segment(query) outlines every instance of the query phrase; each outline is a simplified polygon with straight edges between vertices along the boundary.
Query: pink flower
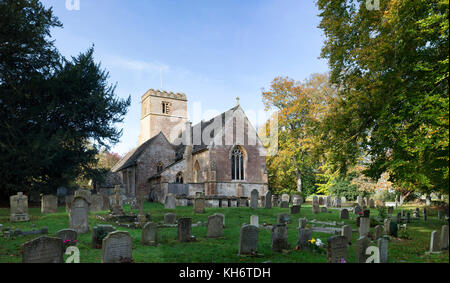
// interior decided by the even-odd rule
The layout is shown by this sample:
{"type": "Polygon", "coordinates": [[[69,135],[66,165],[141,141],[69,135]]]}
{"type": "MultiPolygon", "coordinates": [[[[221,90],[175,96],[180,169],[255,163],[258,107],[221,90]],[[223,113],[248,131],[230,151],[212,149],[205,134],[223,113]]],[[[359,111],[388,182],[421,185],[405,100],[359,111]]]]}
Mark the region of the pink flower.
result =
{"type": "Polygon", "coordinates": [[[346,263],[345,259],[341,259],[340,262],[341,263],[346,263]]]}

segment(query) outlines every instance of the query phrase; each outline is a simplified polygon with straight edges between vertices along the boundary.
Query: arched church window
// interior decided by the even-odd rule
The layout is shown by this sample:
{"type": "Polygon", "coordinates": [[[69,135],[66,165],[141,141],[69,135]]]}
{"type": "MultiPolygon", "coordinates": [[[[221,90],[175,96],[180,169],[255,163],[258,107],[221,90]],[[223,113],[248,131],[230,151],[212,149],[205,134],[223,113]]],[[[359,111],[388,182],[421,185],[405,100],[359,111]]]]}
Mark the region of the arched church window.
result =
{"type": "Polygon", "coordinates": [[[157,165],[157,172],[158,174],[162,172],[164,167],[163,163],[161,162],[160,161],[157,165]]]}
{"type": "Polygon", "coordinates": [[[183,174],[184,173],[181,172],[177,173],[176,178],[176,183],[179,184],[183,184],[184,182],[183,178],[183,174]]]}
{"type": "Polygon", "coordinates": [[[162,102],[162,113],[165,114],[169,114],[170,110],[170,103],[168,102],[162,102]]]}
{"type": "Polygon", "coordinates": [[[244,180],[244,154],[241,148],[239,147],[235,147],[232,152],[231,159],[231,165],[232,173],[231,171],[232,179],[233,180],[244,180]]]}

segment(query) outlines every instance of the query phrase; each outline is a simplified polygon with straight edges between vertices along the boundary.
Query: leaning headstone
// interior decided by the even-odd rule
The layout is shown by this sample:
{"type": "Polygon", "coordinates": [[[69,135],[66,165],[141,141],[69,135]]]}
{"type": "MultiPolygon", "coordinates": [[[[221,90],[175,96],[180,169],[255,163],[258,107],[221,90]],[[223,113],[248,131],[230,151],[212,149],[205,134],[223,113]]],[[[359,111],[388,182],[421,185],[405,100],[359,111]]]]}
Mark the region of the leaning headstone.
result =
{"type": "Polygon", "coordinates": [[[449,226],[447,225],[443,225],[441,231],[440,244],[440,248],[441,250],[445,250],[449,249],[449,226]]]}
{"type": "Polygon", "coordinates": [[[259,194],[258,190],[255,189],[251,191],[250,204],[250,208],[255,209],[259,208],[258,207],[258,204],[259,194]]]}
{"type": "Polygon", "coordinates": [[[72,203],[70,213],[69,226],[70,228],[75,230],[78,234],[82,234],[90,232],[89,231],[89,219],[88,221],[89,213],[89,203],[82,197],[75,197],[75,198],[72,203]]]}
{"type": "Polygon", "coordinates": [[[93,194],[95,195],[91,195],[91,199],[90,212],[96,212],[103,211],[104,201],[103,196],[98,194],[93,194]]]}
{"type": "Polygon", "coordinates": [[[247,255],[252,254],[257,252],[258,242],[258,237],[259,229],[256,227],[252,225],[243,225],[241,228],[240,234],[239,249],[239,255],[247,255]]]}
{"type": "Polygon", "coordinates": [[[103,239],[102,246],[102,263],[119,263],[123,260],[132,259],[132,244],[133,240],[129,233],[125,231],[116,231],[110,233],[103,239]]]}
{"type": "Polygon", "coordinates": [[[288,249],[288,230],[286,224],[276,224],[272,229],[272,238],[271,247],[273,251],[277,252],[281,252],[288,249]]]}
{"type": "Polygon", "coordinates": [[[63,242],[60,238],[56,238],[52,237],[42,236],[42,237],[32,240],[22,244],[22,263],[63,263],[63,242]]]}
{"type": "Polygon", "coordinates": [[[370,229],[370,218],[362,217],[360,220],[360,225],[359,230],[360,236],[368,236],[370,229]]]}
{"type": "Polygon", "coordinates": [[[57,213],[58,207],[58,200],[57,196],[51,195],[45,195],[42,197],[41,204],[41,212],[42,214],[46,214],[57,213]]]}
{"type": "Polygon", "coordinates": [[[346,238],[348,242],[350,246],[351,245],[352,239],[352,227],[349,225],[345,225],[342,227],[342,231],[341,236],[347,237],[346,238]]]}
{"type": "Polygon", "coordinates": [[[439,244],[439,236],[437,231],[433,231],[431,235],[430,248],[430,252],[432,253],[436,253],[440,251],[439,244]]]}
{"type": "Polygon", "coordinates": [[[369,238],[366,236],[361,236],[356,242],[356,263],[366,263],[367,258],[366,251],[369,246],[370,242],[369,238]]]}
{"type": "Polygon", "coordinates": [[[192,236],[192,218],[180,218],[178,221],[178,235],[177,237],[180,242],[187,242],[192,241],[193,237],[192,236]]]}
{"type": "Polygon", "coordinates": [[[270,191],[268,191],[265,196],[264,201],[264,208],[267,209],[271,209],[272,207],[273,202],[272,201],[272,195],[270,191]]]}
{"type": "Polygon", "coordinates": [[[71,229],[65,229],[58,231],[56,235],[56,236],[64,241],[62,242],[67,241],[73,242],[77,240],[77,233],[75,230],[71,229]]]}
{"type": "Polygon", "coordinates": [[[303,228],[299,228],[298,233],[298,241],[297,245],[300,250],[309,251],[311,250],[310,243],[309,241],[312,240],[312,230],[310,229],[303,228]]]}
{"type": "Polygon", "coordinates": [[[222,237],[223,235],[223,218],[217,215],[213,215],[208,217],[208,226],[207,237],[210,238],[215,238],[222,237]]]}
{"type": "Polygon", "coordinates": [[[250,225],[255,225],[253,226],[259,227],[259,216],[255,215],[252,215],[250,218],[250,225]]]}
{"type": "Polygon", "coordinates": [[[285,201],[281,201],[280,206],[280,208],[289,208],[289,202],[285,201]]]}
{"type": "Polygon", "coordinates": [[[374,229],[373,240],[375,241],[382,237],[383,235],[383,227],[379,225],[377,225],[374,229]]]}
{"type": "Polygon", "coordinates": [[[176,209],[176,198],[174,194],[170,193],[166,196],[165,203],[165,209],[176,209]]]}
{"type": "Polygon", "coordinates": [[[176,215],[173,213],[166,213],[164,216],[164,224],[176,224],[176,215]]]}
{"type": "Polygon", "coordinates": [[[92,231],[91,242],[91,248],[96,249],[102,248],[101,247],[103,243],[103,239],[110,233],[116,231],[115,227],[111,225],[98,225],[93,227],[92,231]]]}
{"type": "Polygon", "coordinates": [[[25,222],[30,220],[30,218],[28,212],[28,197],[21,192],[18,192],[17,195],[11,196],[10,199],[10,221],[13,222],[25,222]]]}
{"type": "Polygon", "coordinates": [[[388,263],[388,240],[384,238],[379,238],[378,241],[378,245],[380,256],[380,263],[388,263]]]}
{"type": "Polygon", "coordinates": [[[333,236],[327,239],[327,262],[330,263],[336,263],[347,262],[348,256],[348,242],[346,237],[342,236],[333,236]]]}
{"type": "Polygon", "coordinates": [[[147,246],[156,246],[157,244],[158,227],[157,223],[149,222],[144,225],[143,230],[142,228],[141,241],[142,245],[147,246]]]}
{"type": "Polygon", "coordinates": [[[349,211],[346,209],[342,209],[340,212],[340,219],[349,219],[349,211]]]}
{"type": "Polygon", "coordinates": [[[290,213],[293,214],[300,214],[301,206],[299,205],[293,205],[290,210],[290,213]]]}

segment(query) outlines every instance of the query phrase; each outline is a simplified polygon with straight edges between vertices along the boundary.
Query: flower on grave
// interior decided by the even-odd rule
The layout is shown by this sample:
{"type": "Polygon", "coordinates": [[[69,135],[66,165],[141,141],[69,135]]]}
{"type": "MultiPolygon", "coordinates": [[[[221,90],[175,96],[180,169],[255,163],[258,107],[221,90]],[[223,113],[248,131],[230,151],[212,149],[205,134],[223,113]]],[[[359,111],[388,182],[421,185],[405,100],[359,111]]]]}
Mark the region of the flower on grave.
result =
{"type": "Polygon", "coordinates": [[[319,239],[317,239],[316,244],[317,247],[322,247],[324,245],[322,241],[319,239]]]}
{"type": "Polygon", "coordinates": [[[308,241],[312,244],[315,244],[316,241],[313,237],[312,240],[308,241]]]}
{"type": "Polygon", "coordinates": [[[341,263],[346,263],[345,259],[341,259],[340,262],[341,263]]]}

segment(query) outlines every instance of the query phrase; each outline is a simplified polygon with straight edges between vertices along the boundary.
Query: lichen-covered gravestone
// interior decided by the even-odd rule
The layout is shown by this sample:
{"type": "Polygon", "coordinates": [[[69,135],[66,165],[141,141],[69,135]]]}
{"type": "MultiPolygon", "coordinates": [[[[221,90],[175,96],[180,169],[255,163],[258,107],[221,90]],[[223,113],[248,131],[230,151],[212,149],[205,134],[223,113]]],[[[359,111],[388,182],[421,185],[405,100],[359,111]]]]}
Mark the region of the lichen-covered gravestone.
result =
{"type": "Polygon", "coordinates": [[[366,263],[367,258],[366,251],[370,244],[370,241],[368,237],[366,236],[361,236],[356,242],[356,262],[359,263],[366,263]]]}
{"type": "Polygon", "coordinates": [[[215,238],[222,237],[223,235],[223,218],[217,215],[213,215],[208,217],[208,226],[207,237],[210,238],[215,238]]]}
{"type": "Polygon", "coordinates": [[[58,200],[57,196],[51,195],[45,195],[42,197],[41,204],[41,212],[42,214],[46,214],[57,213],[58,207],[58,200]]]}
{"type": "Polygon", "coordinates": [[[380,256],[380,263],[387,263],[388,261],[388,240],[384,238],[379,238],[378,241],[378,245],[380,256]]]}
{"type": "Polygon", "coordinates": [[[267,209],[271,209],[272,207],[272,195],[270,191],[268,191],[265,196],[264,201],[264,208],[267,209]]]}
{"type": "Polygon", "coordinates": [[[168,213],[164,215],[164,224],[176,224],[176,215],[173,213],[168,213]]]}
{"type": "Polygon", "coordinates": [[[82,197],[82,198],[87,199],[85,200],[89,202],[87,203],[91,203],[91,198],[92,194],[91,191],[90,191],[86,189],[80,189],[75,191],[74,198],[78,197],[82,197]]]}
{"type": "Polygon", "coordinates": [[[291,208],[290,213],[293,214],[300,214],[301,208],[301,206],[299,205],[293,205],[291,208]]]}
{"type": "Polygon", "coordinates": [[[194,213],[202,214],[205,213],[205,199],[203,195],[204,194],[197,194],[194,200],[194,213]]]}
{"type": "Polygon", "coordinates": [[[368,236],[368,235],[370,231],[370,218],[362,217],[360,219],[360,225],[359,230],[360,236],[368,236]]]}
{"type": "Polygon", "coordinates": [[[155,223],[150,222],[145,224],[142,230],[142,234],[141,241],[142,245],[149,246],[155,246],[157,245],[157,241],[158,227],[156,223],[155,223]]]}
{"type": "Polygon", "coordinates": [[[170,193],[166,196],[165,203],[165,209],[176,209],[176,199],[174,194],[170,193]]]}
{"type": "Polygon", "coordinates": [[[377,225],[374,229],[373,240],[375,241],[382,237],[383,235],[383,227],[379,225],[377,225]]]}
{"type": "Polygon", "coordinates": [[[132,259],[132,238],[128,232],[124,231],[117,231],[109,233],[103,240],[102,247],[102,263],[120,263],[121,260],[132,259]]]}
{"type": "Polygon", "coordinates": [[[25,222],[30,220],[30,218],[28,212],[28,197],[21,192],[18,192],[18,194],[10,197],[10,221],[13,222],[25,222]]]}
{"type": "Polygon", "coordinates": [[[348,242],[345,236],[333,236],[327,239],[327,262],[330,263],[336,263],[347,262],[348,258],[348,242]]]}
{"type": "Polygon", "coordinates": [[[57,232],[57,237],[61,239],[62,239],[63,242],[68,240],[69,241],[73,242],[77,240],[77,233],[75,230],[71,229],[64,229],[57,232]]]}
{"type": "Polygon", "coordinates": [[[44,236],[25,243],[22,246],[22,263],[63,263],[63,241],[59,238],[58,238],[44,236]]]}
{"type": "Polygon", "coordinates": [[[298,242],[297,244],[299,249],[302,250],[310,251],[311,249],[309,241],[312,240],[312,230],[310,229],[303,228],[299,228],[298,233],[298,242]]]}
{"type": "Polygon", "coordinates": [[[440,249],[443,250],[448,250],[449,248],[449,226],[447,225],[443,225],[445,226],[442,226],[441,230],[440,245],[440,249]]]}
{"type": "Polygon", "coordinates": [[[342,228],[342,232],[341,236],[347,237],[346,238],[348,241],[349,245],[351,245],[352,239],[352,227],[349,225],[344,225],[342,228]]]}
{"type": "Polygon", "coordinates": [[[89,233],[89,219],[88,221],[89,213],[89,203],[85,198],[81,197],[75,197],[72,203],[70,211],[70,218],[69,223],[70,223],[69,227],[74,230],[79,234],[89,233]]]}
{"type": "Polygon", "coordinates": [[[258,190],[255,189],[251,191],[250,206],[250,208],[255,209],[259,208],[258,207],[258,204],[259,194],[258,190]]]}
{"type": "Polygon", "coordinates": [[[98,194],[95,194],[91,196],[90,212],[98,212],[103,210],[104,202],[103,196],[98,194]]]}
{"type": "Polygon", "coordinates": [[[239,255],[246,255],[250,254],[255,253],[257,252],[258,242],[258,237],[259,229],[256,227],[252,225],[243,225],[241,228],[240,234],[239,249],[239,255]]]}
{"type": "Polygon", "coordinates": [[[349,219],[349,211],[346,209],[342,209],[340,212],[340,219],[349,219]]]}
{"type": "Polygon", "coordinates": [[[188,242],[193,240],[192,235],[192,218],[180,218],[178,221],[178,237],[177,237],[180,242],[188,242]]]}
{"type": "Polygon", "coordinates": [[[273,251],[277,252],[281,252],[288,249],[288,230],[286,224],[276,224],[272,229],[272,238],[271,247],[273,251]]]}

